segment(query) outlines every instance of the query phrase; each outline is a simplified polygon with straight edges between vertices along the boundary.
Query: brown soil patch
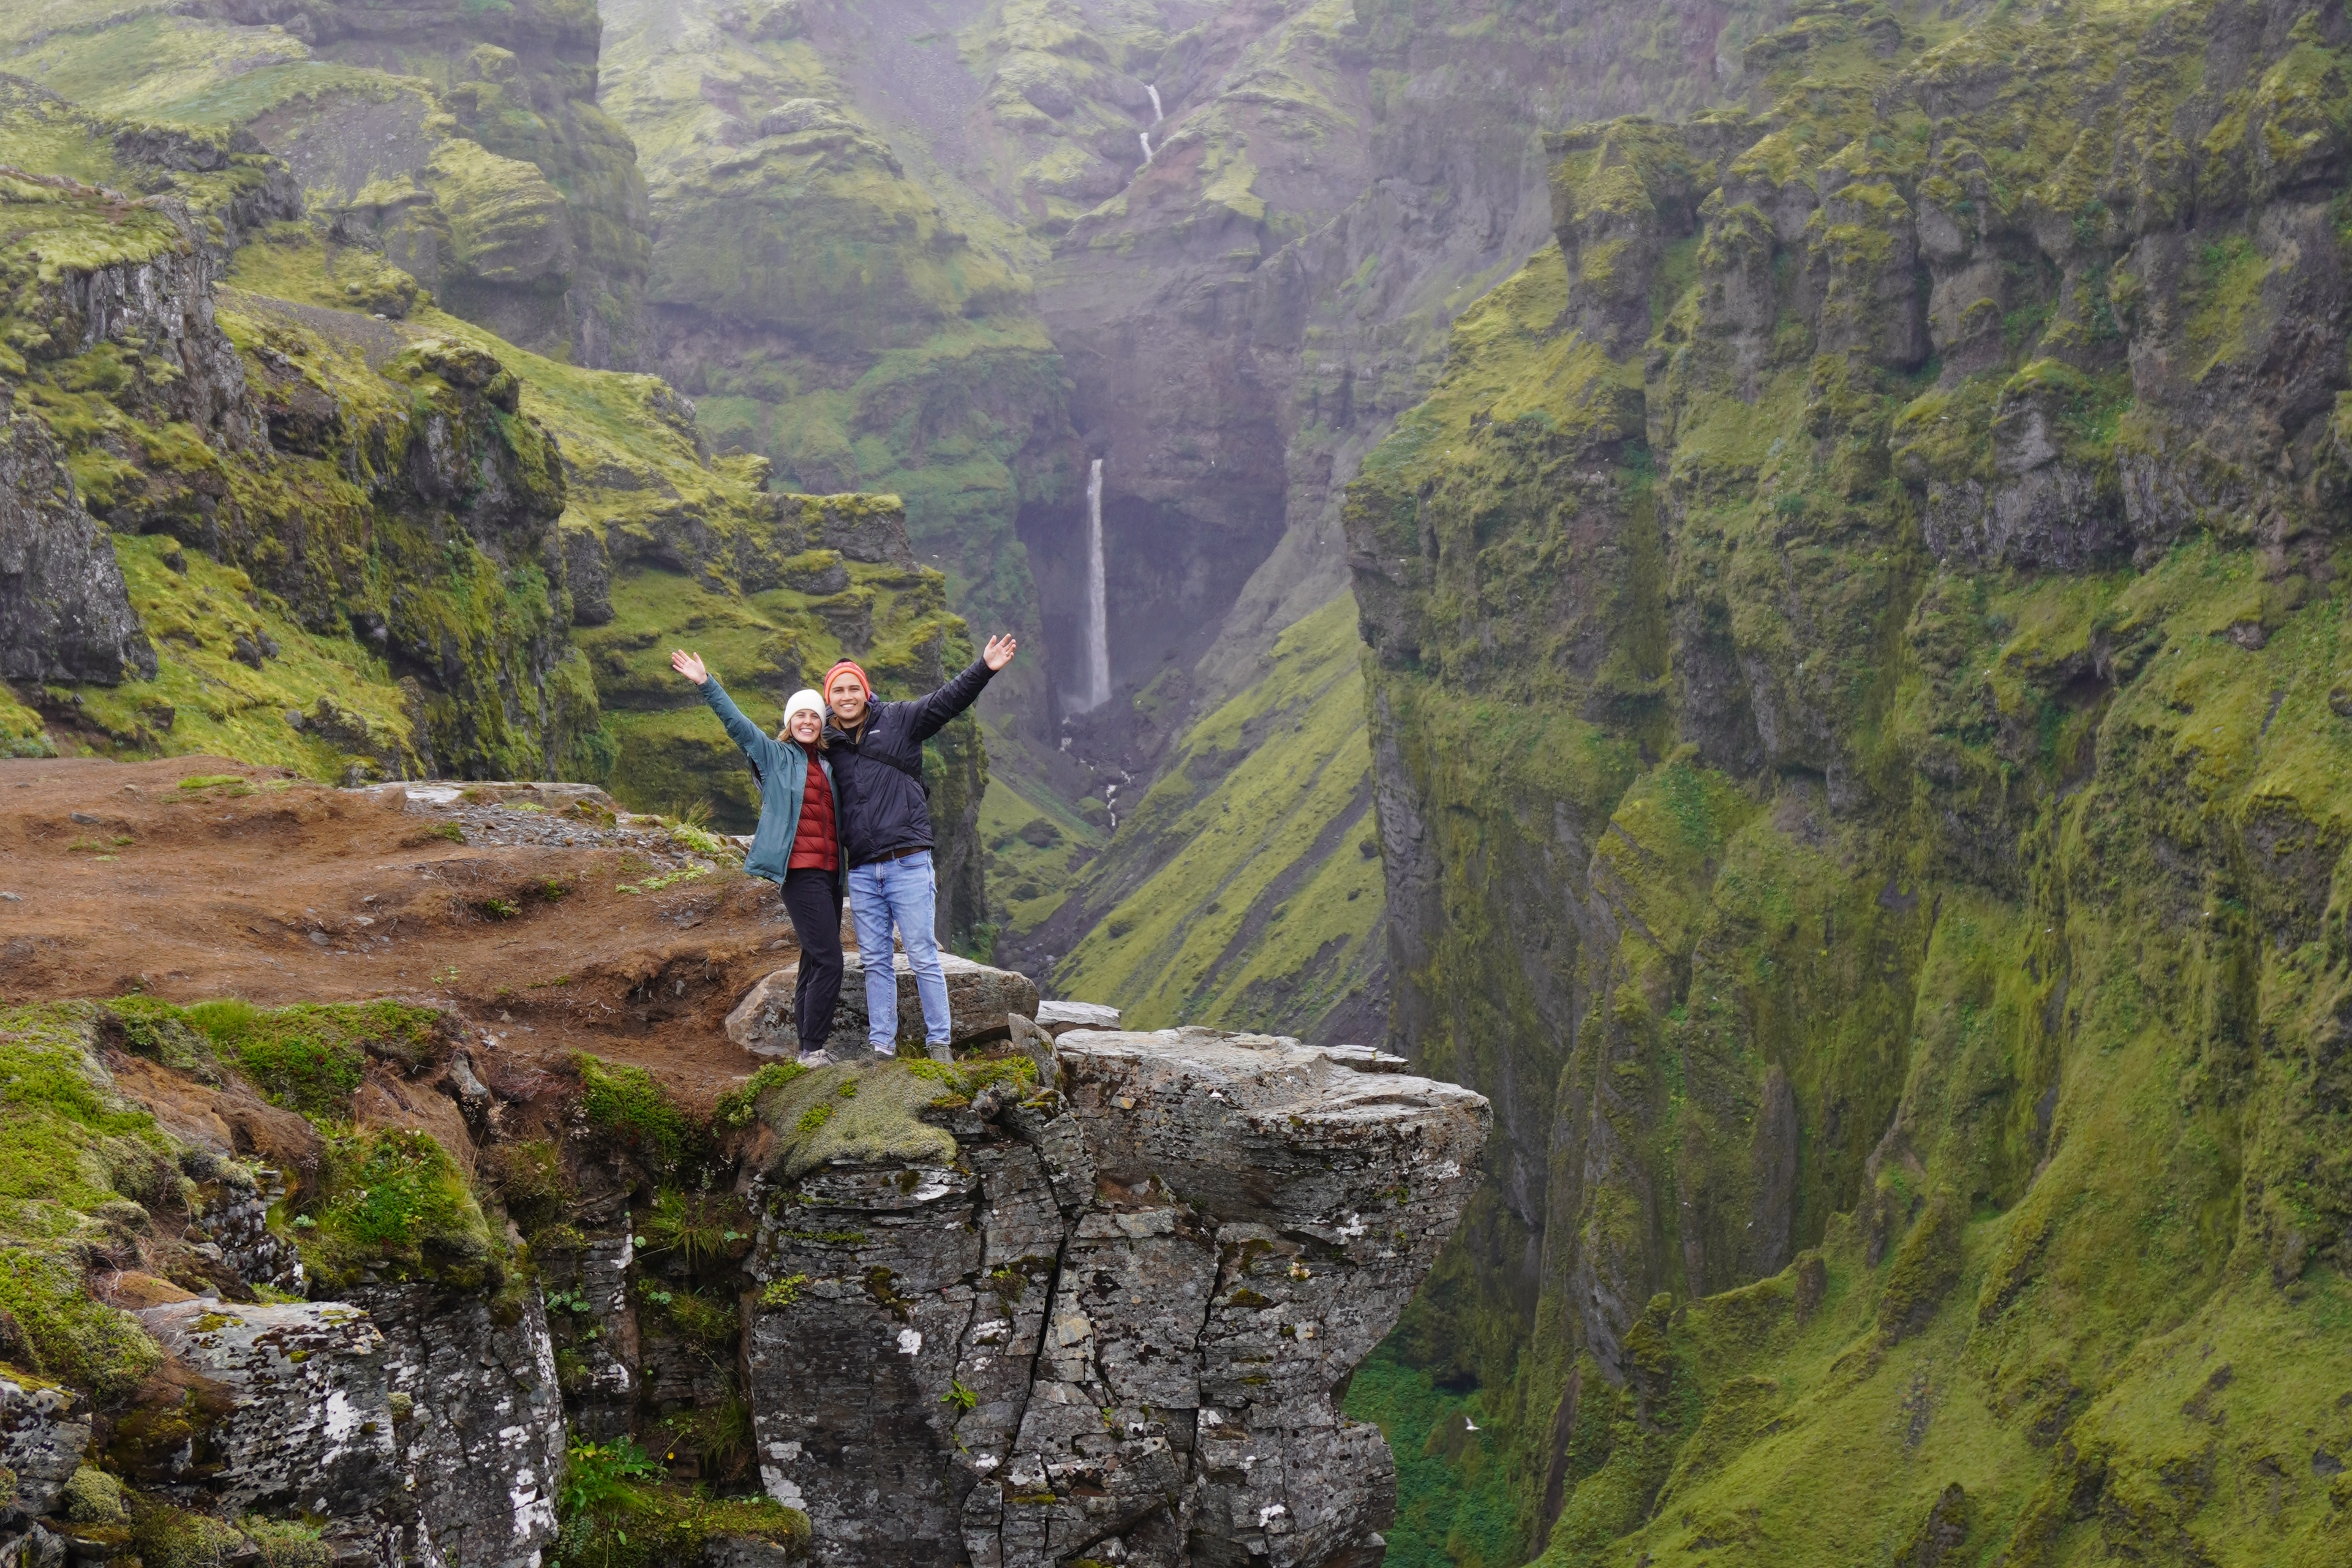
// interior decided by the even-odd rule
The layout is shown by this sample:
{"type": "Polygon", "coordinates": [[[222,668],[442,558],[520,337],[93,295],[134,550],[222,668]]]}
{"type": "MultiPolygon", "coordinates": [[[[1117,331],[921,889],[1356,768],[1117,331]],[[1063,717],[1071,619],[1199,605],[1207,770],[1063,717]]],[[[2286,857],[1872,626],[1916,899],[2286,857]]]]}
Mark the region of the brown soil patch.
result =
{"type": "Polygon", "coordinates": [[[0,997],[11,1002],[110,996],[139,990],[181,1004],[236,995],[264,1006],[393,997],[439,1005],[462,1018],[468,1037],[546,1066],[578,1049],[643,1065],[698,1100],[739,1081],[756,1063],[723,1034],[726,1013],[753,983],[798,956],[774,888],[731,868],[633,892],[685,868],[688,856],[652,824],[465,801],[438,805],[410,800],[401,785],[348,792],[215,757],[123,764],[95,759],[0,761],[0,997]],[[242,784],[183,789],[184,779],[235,774],[242,784]]]}

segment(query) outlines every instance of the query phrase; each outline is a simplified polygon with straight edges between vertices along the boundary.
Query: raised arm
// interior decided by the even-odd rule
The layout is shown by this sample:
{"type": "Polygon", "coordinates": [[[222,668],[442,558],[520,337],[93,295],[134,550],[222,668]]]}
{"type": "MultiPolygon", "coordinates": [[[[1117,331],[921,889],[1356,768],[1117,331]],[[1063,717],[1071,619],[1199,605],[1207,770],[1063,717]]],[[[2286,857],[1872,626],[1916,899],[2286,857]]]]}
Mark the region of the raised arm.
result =
{"type": "Polygon", "coordinates": [[[678,649],[671,655],[672,668],[697,686],[701,696],[720,719],[728,733],[755,763],[764,763],[775,742],[744,716],[716,678],[710,675],[699,656],[678,649]]]}
{"type": "Polygon", "coordinates": [[[979,659],[935,691],[908,702],[915,710],[912,735],[917,743],[928,739],[975,700],[994,673],[1010,662],[1017,649],[1017,641],[1007,634],[991,637],[979,659]]]}

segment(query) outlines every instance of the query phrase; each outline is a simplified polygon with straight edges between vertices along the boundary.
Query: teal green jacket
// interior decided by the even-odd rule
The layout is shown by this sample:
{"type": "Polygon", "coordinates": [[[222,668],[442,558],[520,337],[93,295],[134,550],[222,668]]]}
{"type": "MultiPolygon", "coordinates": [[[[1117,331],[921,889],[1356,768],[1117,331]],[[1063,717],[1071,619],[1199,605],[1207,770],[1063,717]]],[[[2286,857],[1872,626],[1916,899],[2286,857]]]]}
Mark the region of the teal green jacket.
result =
{"type": "MultiPolygon", "coordinates": [[[[761,807],[752,843],[744,861],[746,873],[783,883],[804,795],[809,753],[797,742],[777,740],[750,721],[727,694],[714,675],[701,684],[701,694],[750,761],[761,785],[761,807]]],[[[835,781],[830,761],[818,757],[829,787],[835,781]]],[[[838,864],[835,869],[837,887],[844,881],[838,864]]],[[[836,825],[839,819],[838,796],[835,793],[836,825]]]]}

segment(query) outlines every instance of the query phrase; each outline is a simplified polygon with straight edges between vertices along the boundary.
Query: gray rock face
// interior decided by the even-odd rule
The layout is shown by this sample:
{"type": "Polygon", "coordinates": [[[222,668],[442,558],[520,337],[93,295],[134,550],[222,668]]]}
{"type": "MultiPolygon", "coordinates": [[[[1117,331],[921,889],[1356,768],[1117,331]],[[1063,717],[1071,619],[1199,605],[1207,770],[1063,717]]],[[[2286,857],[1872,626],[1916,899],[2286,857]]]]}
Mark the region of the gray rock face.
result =
{"type": "Polygon", "coordinates": [[[544,1307],[535,1291],[517,1321],[504,1324],[478,1298],[448,1298],[425,1285],[376,1287],[363,1297],[386,1344],[385,1376],[389,1394],[408,1395],[411,1411],[394,1428],[404,1468],[403,1485],[415,1499],[430,1546],[449,1563],[492,1568],[536,1568],[556,1532],[555,1492],[564,1460],[566,1426],[544,1307]]]}
{"type": "MultiPolygon", "coordinates": [[[[1009,1016],[1034,1016],[1039,1005],[1034,983],[1021,973],[982,965],[951,953],[941,953],[950,1005],[951,1042],[960,1045],[1003,1037],[1009,1016]]],[[[799,965],[795,963],[767,976],[751,990],[730,1015],[726,1026],[730,1038],[757,1055],[796,1055],[798,1041],[793,1008],[799,965]]],[[[846,957],[843,987],[827,1046],[836,1054],[866,1051],[868,1023],[862,956],[853,951],[846,957]]],[[[898,1044],[920,1048],[926,1035],[914,976],[904,953],[893,953],[898,983],[898,1044]]]]}
{"type": "Polygon", "coordinates": [[[59,452],[39,422],[0,407],[0,679],[116,682],[156,673],[156,655],[128,600],[126,584],[105,534],[81,506],[59,452]]]}
{"type": "Polygon", "coordinates": [[[1058,1042],[1059,1091],[995,1113],[952,1110],[957,1157],[821,1165],[790,1180],[781,1160],[753,1184],[764,1213],[751,1271],[767,1283],[746,1327],[746,1356],[762,1477],[770,1494],[811,1513],[817,1561],[840,1564],[1051,1565],[1084,1556],[1127,1563],[1318,1564],[1378,1561],[1377,1532],[1393,1512],[1394,1468],[1379,1432],[1339,1416],[1332,1394],[1396,1320],[1474,1190],[1490,1113],[1475,1092],[1367,1066],[1370,1053],[1314,1050],[1289,1039],[1191,1029],[1151,1034],[1072,1032],[1058,1042]]]}
{"type": "Polygon", "coordinates": [[[12,1508],[35,1515],[47,1512],[79,1464],[89,1439],[89,1423],[71,1412],[75,1398],[70,1390],[52,1387],[31,1388],[0,1377],[0,1463],[15,1475],[12,1508]]]}
{"type": "Polygon", "coordinates": [[[150,1308],[137,1314],[161,1346],[227,1390],[235,1404],[210,1430],[204,1443],[183,1452],[181,1485],[228,1514],[250,1510],[298,1510],[342,1520],[393,1522],[404,1511],[386,1383],[386,1339],[363,1310],[341,1301],[246,1306],[204,1298],[150,1308]]]}

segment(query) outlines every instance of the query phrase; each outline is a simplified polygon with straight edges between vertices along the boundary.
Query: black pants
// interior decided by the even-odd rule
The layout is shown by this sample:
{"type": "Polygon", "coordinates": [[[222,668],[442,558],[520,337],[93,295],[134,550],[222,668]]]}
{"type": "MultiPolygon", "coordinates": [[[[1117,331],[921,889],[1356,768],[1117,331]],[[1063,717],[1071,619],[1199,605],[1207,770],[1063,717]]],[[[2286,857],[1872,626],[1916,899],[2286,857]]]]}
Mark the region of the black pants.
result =
{"type": "Polygon", "coordinates": [[[840,931],[842,907],[839,880],[834,874],[819,868],[789,869],[782,886],[782,900],[799,939],[801,952],[795,998],[795,1018],[803,1052],[823,1048],[830,1033],[844,974],[844,959],[840,931]]]}

